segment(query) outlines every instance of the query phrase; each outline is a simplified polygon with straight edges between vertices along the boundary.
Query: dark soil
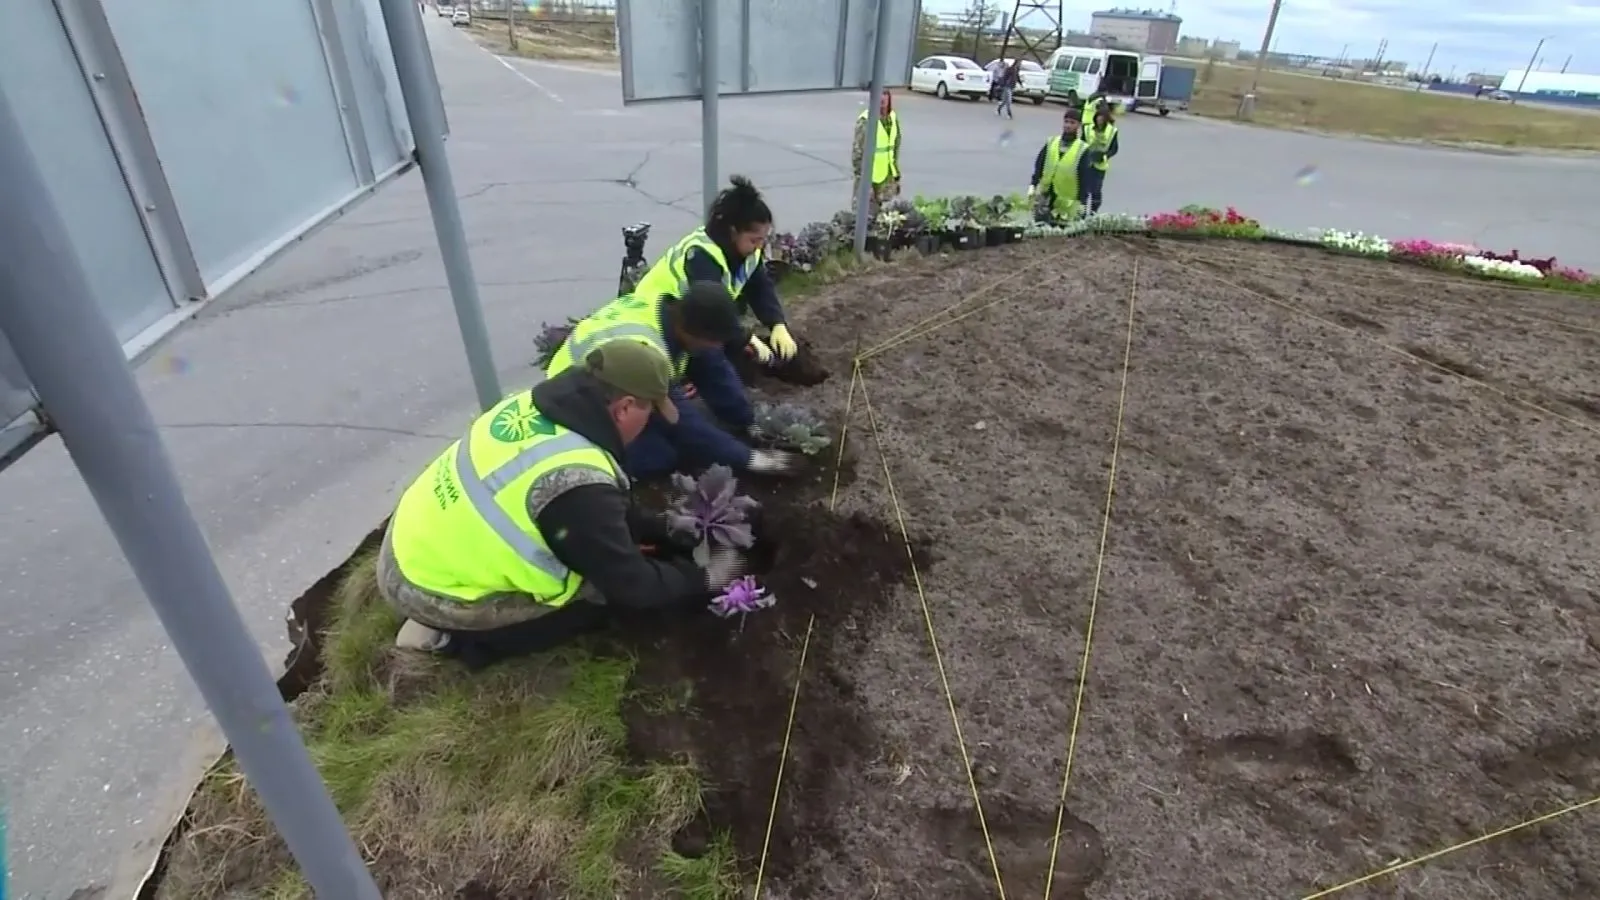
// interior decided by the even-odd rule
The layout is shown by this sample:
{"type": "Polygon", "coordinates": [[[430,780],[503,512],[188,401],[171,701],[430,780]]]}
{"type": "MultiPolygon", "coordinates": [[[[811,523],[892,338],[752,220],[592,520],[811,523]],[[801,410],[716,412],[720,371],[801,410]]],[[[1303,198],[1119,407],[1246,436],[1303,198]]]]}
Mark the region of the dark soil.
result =
{"type": "Polygon", "coordinates": [[[798,350],[795,356],[789,360],[766,365],[759,364],[753,357],[742,356],[735,359],[735,368],[741,379],[746,385],[754,388],[787,385],[806,387],[818,386],[829,378],[831,372],[820,363],[809,341],[804,338],[796,338],[798,350]]]}
{"type": "MultiPolygon", "coordinates": [[[[960,299],[1012,299],[871,359],[864,378],[908,528],[926,556],[919,571],[1007,896],[1043,895],[1100,539],[1135,257],[1141,270],[1113,517],[1052,897],[1102,899],[1297,897],[1600,793],[1600,568],[1594,563],[1600,500],[1600,306],[1292,247],[1106,239],[1028,244],[874,270],[810,297],[794,317],[826,368],[845,373],[861,332],[869,347],[960,299]]],[[[778,605],[738,625],[707,620],[665,635],[641,661],[641,685],[692,684],[692,718],[631,717],[640,753],[693,756],[717,788],[708,813],[756,866],[806,618],[816,614],[763,891],[774,898],[990,898],[998,893],[944,693],[858,390],[848,440],[856,467],[829,516],[827,474],[782,493],[766,488],[778,605]]],[[[1339,895],[1455,899],[1600,897],[1600,833],[1591,810],[1495,840],[1339,895]]],[[[849,379],[837,377],[801,396],[838,419],[849,379]]]]}

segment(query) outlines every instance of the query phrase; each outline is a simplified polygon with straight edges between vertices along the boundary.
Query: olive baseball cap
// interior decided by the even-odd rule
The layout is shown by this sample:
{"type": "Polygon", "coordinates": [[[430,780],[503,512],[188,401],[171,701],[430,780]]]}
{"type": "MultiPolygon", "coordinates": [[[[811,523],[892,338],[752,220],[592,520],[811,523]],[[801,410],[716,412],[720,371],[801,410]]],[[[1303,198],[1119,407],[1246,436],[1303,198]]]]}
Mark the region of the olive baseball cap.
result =
{"type": "Polygon", "coordinates": [[[584,362],[584,368],[598,380],[625,394],[650,402],[667,422],[675,424],[678,420],[678,411],[669,394],[673,376],[671,363],[666,354],[652,345],[630,338],[618,338],[605,343],[589,353],[584,362]]]}

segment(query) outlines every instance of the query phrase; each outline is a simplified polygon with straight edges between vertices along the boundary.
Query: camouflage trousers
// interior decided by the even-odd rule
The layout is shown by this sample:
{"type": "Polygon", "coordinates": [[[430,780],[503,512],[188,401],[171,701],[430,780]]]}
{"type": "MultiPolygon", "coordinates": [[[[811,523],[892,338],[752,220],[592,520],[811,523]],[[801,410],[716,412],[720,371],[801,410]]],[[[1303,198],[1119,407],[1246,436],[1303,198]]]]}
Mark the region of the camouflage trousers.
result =
{"type": "MultiPolygon", "coordinates": [[[[869,198],[869,215],[876,216],[883,204],[893,201],[900,196],[901,182],[897,177],[878,184],[872,185],[869,198]]],[[[851,193],[851,212],[857,211],[858,203],[860,178],[855,178],[851,193]]]]}

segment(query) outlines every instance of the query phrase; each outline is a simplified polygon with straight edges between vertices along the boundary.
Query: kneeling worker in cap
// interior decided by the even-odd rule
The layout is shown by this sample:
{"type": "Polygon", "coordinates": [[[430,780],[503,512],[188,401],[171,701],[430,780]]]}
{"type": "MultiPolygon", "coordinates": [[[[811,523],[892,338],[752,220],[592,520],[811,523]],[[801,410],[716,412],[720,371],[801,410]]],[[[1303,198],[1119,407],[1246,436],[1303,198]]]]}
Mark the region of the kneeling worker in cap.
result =
{"type": "Polygon", "coordinates": [[[630,294],[618,297],[575,325],[546,368],[546,377],[556,377],[576,365],[595,346],[621,337],[653,346],[671,361],[673,384],[671,398],[678,410],[675,422],[656,414],[638,439],[629,444],[624,461],[627,474],[639,479],[720,463],[741,472],[781,475],[795,472],[799,461],[793,454],[754,449],[734,435],[748,433],[754,415],[743,384],[723,348],[745,338],[738,309],[726,285],[715,281],[690,282],[681,296],[630,294]],[[683,396],[682,383],[692,381],[698,396],[714,417],[728,427],[726,431],[683,396]]]}
{"type": "Polygon", "coordinates": [[[669,395],[673,371],[666,356],[650,344],[623,338],[592,347],[581,364],[501,402],[474,421],[465,436],[446,449],[404,493],[386,531],[378,559],[378,586],[384,598],[408,619],[396,642],[399,646],[457,654],[471,666],[482,666],[512,655],[541,651],[607,623],[606,607],[701,609],[710,596],[744,573],[744,561],[735,551],[715,551],[704,569],[687,557],[655,560],[641,552],[641,544],[668,544],[664,522],[647,520],[633,508],[620,458],[654,415],[675,422],[680,416],[669,395]]]}

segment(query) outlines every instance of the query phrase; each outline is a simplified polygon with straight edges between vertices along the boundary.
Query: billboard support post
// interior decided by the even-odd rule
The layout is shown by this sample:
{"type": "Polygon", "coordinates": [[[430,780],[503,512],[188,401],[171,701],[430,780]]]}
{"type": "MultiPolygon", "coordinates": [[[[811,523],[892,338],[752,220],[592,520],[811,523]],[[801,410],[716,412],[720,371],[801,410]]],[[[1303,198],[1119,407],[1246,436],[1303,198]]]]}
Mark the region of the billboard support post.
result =
{"type": "Polygon", "coordinates": [[[719,149],[720,74],[719,65],[718,0],[699,0],[701,16],[700,31],[702,132],[703,208],[708,216],[711,205],[720,189],[719,166],[719,149]]]}
{"type": "Polygon", "coordinates": [[[166,631],[235,752],[241,767],[318,897],[382,900],[309,755],[256,643],[248,631],[185,500],[150,411],[140,393],[119,340],[93,297],[88,279],[7,98],[0,91],[0,239],[10,251],[0,262],[0,333],[6,337],[166,631]]]}
{"type": "Polygon", "coordinates": [[[421,172],[446,275],[474,386],[481,407],[486,411],[503,399],[488,337],[488,330],[468,247],[463,220],[444,143],[446,127],[438,93],[421,15],[413,0],[380,0],[403,99],[415,142],[417,161],[421,172]]]}
{"type": "Polygon", "coordinates": [[[854,251],[858,258],[864,255],[868,228],[872,213],[870,202],[873,184],[872,177],[876,156],[887,60],[891,0],[877,0],[871,74],[863,155],[858,175],[856,219],[854,233],[854,251]]]}

